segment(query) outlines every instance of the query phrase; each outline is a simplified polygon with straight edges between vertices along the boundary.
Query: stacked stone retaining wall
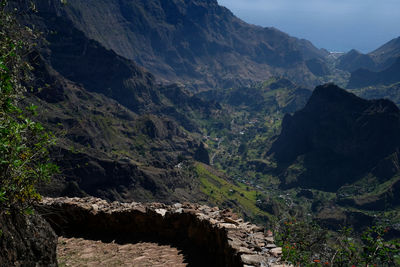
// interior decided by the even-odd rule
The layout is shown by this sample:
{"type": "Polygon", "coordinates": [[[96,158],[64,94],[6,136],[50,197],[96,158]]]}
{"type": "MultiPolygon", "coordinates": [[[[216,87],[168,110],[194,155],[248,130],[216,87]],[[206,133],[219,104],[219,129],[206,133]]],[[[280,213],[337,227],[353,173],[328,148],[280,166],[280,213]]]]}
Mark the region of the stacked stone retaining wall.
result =
{"type": "Polygon", "coordinates": [[[149,240],[168,243],[182,247],[192,258],[188,266],[228,266],[232,267],[239,266],[280,266],[281,249],[275,246],[273,237],[264,233],[264,229],[250,223],[245,222],[229,209],[221,210],[216,207],[212,208],[204,205],[184,203],[177,203],[173,205],[167,205],[159,203],[131,203],[109,202],[96,198],[45,198],[37,208],[40,214],[45,217],[59,235],[107,240],[117,242],[131,242],[135,240],[149,240]]]}

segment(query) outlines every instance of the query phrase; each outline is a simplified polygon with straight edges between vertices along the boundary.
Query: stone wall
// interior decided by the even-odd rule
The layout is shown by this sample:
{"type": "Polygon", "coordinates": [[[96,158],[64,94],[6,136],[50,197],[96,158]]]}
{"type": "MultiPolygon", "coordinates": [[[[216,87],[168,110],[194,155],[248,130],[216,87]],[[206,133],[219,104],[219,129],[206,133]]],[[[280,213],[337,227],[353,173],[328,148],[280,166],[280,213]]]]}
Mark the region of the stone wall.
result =
{"type": "Polygon", "coordinates": [[[167,205],[159,203],[131,203],[109,202],[96,198],[45,198],[37,209],[48,221],[59,235],[90,238],[123,243],[144,240],[169,243],[181,248],[189,255],[189,266],[279,266],[281,252],[281,248],[277,248],[274,243],[273,237],[265,234],[262,228],[244,221],[229,210],[221,210],[216,207],[212,208],[202,205],[185,203],[181,204],[167,205]]]}

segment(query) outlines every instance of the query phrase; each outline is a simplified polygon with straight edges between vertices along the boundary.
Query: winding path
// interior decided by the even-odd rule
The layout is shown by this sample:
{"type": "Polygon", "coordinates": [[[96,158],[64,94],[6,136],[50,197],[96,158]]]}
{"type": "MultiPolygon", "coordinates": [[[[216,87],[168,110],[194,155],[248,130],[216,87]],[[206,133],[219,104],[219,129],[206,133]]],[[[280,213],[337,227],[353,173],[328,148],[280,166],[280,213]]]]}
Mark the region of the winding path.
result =
{"type": "Polygon", "coordinates": [[[156,243],[142,242],[131,244],[118,244],[114,242],[109,243],[100,241],[89,240],[81,238],[71,238],[59,237],[57,249],[57,254],[58,262],[60,267],[66,266],[99,267],[108,267],[131,266],[140,267],[144,266],[161,267],[183,267],[187,266],[184,256],[180,250],[169,245],[161,245],[156,243]]]}

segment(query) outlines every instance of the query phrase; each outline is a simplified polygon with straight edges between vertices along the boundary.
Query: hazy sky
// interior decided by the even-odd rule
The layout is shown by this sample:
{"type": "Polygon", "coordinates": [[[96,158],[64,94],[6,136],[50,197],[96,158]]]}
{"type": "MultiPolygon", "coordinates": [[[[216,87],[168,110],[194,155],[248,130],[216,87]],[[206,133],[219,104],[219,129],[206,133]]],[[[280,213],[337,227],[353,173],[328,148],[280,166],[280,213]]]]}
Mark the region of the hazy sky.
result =
{"type": "Polygon", "coordinates": [[[228,8],[237,16],[247,22],[263,26],[272,26],[293,36],[310,40],[315,45],[321,48],[325,48],[331,51],[347,51],[353,48],[363,52],[369,52],[377,48],[386,42],[396,37],[400,36],[400,0],[218,0],[219,4],[228,8]]]}

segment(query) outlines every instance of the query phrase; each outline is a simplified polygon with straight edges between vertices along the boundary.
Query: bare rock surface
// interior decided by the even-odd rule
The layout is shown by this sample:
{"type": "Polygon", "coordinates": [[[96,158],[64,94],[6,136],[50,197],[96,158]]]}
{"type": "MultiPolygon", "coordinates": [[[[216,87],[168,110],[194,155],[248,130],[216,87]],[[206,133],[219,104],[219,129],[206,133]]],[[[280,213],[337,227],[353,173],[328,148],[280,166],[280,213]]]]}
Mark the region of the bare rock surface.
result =
{"type": "Polygon", "coordinates": [[[12,210],[8,213],[0,211],[0,267],[21,266],[34,266],[39,267],[44,266],[48,267],[57,266],[56,253],[57,237],[48,223],[40,216],[34,213],[29,215],[17,210],[12,210]]]}
{"type": "MultiPolygon", "coordinates": [[[[186,263],[190,266],[274,266],[281,264],[281,251],[275,248],[272,254],[270,249],[274,243],[273,238],[264,232],[263,228],[244,221],[230,210],[221,210],[217,207],[210,207],[198,204],[182,203],[177,203],[173,205],[168,205],[160,203],[126,203],[114,202],[110,203],[104,200],[96,198],[45,198],[37,209],[43,214],[59,235],[69,237],[99,240],[110,243],[114,242],[120,244],[143,244],[143,242],[166,244],[180,249],[184,255],[186,263]]],[[[155,253],[154,258],[158,258],[155,253]]]]}

